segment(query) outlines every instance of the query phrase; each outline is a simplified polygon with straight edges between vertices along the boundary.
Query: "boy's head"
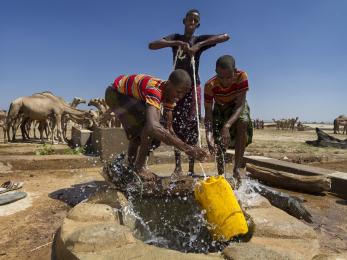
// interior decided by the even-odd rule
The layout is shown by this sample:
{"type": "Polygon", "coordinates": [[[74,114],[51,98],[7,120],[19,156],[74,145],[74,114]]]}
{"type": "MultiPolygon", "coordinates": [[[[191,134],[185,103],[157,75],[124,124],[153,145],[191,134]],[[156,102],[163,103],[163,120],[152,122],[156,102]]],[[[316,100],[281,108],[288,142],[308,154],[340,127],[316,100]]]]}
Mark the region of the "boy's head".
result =
{"type": "Polygon", "coordinates": [[[196,9],[190,9],[186,14],[185,18],[183,19],[183,23],[185,26],[185,32],[190,33],[194,33],[194,32],[200,25],[200,12],[196,9]]]}
{"type": "Polygon", "coordinates": [[[184,97],[190,91],[191,87],[191,79],[189,75],[186,71],[181,69],[176,69],[178,70],[175,70],[171,73],[167,82],[167,85],[164,92],[164,97],[166,101],[171,102],[176,102],[184,97]]]}
{"type": "Polygon", "coordinates": [[[236,69],[235,64],[235,60],[232,56],[228,55],[224,55],[219,58],[218,59],[216,63],[216,70],[217,76],[223,86],[228,86],[232,84],[233,78],[234,78],[236,69]]]}

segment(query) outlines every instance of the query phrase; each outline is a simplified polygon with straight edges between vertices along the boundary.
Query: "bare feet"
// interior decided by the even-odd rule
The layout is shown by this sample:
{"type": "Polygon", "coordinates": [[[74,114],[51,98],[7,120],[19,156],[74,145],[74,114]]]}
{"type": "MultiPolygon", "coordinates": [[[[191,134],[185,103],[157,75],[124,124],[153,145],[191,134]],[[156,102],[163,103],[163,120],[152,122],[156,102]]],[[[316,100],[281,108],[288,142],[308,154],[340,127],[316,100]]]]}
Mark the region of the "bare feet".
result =
{"type": "Polygon", "coordinates": [[[152,172],[147,169],[143,169],[139,171],[138,170],[137,175],[144,181],[155,181],[159,178],[156,174],[152,172]]]}
{"type": "Polygon", "coordinates": [[[183,177],[183,172],[181,168],[176,168],[172,174],[171,175],[171,181],[173,182],[177,181],[181,178],[183,177]]]}
{"type": "Polygon", "coordinates": [[[234,168],[233,172],[233,176],[235,180],[235,189],[239,187],[241,183],[241,175],[240,168],[234,168]]]}

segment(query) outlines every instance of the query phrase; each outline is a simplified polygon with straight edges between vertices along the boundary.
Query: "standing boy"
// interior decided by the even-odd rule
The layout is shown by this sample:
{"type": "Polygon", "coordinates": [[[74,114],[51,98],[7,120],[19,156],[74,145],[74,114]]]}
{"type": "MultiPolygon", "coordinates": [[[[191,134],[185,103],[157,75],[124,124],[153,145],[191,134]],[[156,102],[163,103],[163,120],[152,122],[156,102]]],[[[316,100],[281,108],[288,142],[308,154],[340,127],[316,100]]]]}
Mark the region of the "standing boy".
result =
{"type": "MultiPolygon", "coordinates": [[[[194,57],[195,63],[195,73],[197,88],[199,117],[201,112],[200,105],[201,96],[200,92],[199,61],[202,52],[217,44],[228,40],[229,36],[226,34],[214,35],[207,35],[195,36],[194,33],[196,29],[200,26],[200,14],[198,10],[192,9],[187,12],[183,21],[184,27],[185,25],[184,35],[178,34],[172,34],[161,39],[150,43],[148,48],[155,50],[167,47],[171,47],[173,52],[174,69],[182,69],[188,72],[191,78],[192,84],[194,83],[193,78],[194,77],[192,61],[192,57],[194,57]]],[[[181,140],[190,145],[196,145],[198,141],[198,135],[199,131],[196,116],[196,108],[194,87],[182,100],[180,100],[173,111],[165,111],[164,113],[166,116],[168,123],[167,127],[169,131],[176,134],[181,140]]],[[[175,177],[183,174],[182,169],[180,151],[175,149],[175,160],[176,164],[174,172],[175,177]]],[[[194,158],[189,157],[189,173],[194,174],[194,158]]]]}
{"type": "Polygon", "coordinates": [[[188,74],[183,70],[175,70],[170,75],[168,80],[166,81],[147,75],[142,74],[124,75],[117,77],[113,84],[106,89],[105,100],[107,104],[118,117],[123,126],[129,141],[128,152],[128,160],[129,166],[134,168],[135,172],[144,180],[152,180],[156,178],[156,175],[148,171],[146,167],[146,156],[148,155],[153,139],[155,139],[163,142],[185,152],[190,156],[199,160],[203,160],[207,155],[205,151],[200,148],[191,146],[185,143],[165,129],[159,122],[161,117],[160,110],[162,105],[168,110],[172,110],[176,102],[183,98],[191,89],[191,80],[188,74]]]}
{"type": "Polygon", "coordinates": [[[246,146],[252,142],[253,130],[249,107],[246,100],[246,92],[249,90],[247,73],[236,69],[235,65],[235,61],[233,57],[229,55],[224,55],[217,60],[216,65],[216,75],[206,83],[204,91],[205,118],[206,138],[210,152],[217,155],[218,174],[224,174],[224,157],[226,149],[231,148],[235,148],[235,162],[233,170],[233,174],[237,181],[240,182],[240,172],[241,162],[246,146]]]}

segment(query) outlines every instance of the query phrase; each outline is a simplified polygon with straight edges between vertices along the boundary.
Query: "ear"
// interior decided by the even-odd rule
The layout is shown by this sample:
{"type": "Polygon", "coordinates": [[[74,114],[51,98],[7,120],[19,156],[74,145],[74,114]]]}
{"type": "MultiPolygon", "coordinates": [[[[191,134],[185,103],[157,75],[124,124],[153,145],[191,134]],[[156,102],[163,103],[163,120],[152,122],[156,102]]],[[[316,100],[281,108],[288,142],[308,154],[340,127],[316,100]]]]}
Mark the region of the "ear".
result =
{"type": "Polygon", "coordinates": [[[182,20],[183,22],[184,25],[186,20],[185,18],[182,20]]]}
{"type": "Polygon", "coordinates": [[[198,23],[196,28],[199,28],[200,27],[200,23],[198,23]]]}

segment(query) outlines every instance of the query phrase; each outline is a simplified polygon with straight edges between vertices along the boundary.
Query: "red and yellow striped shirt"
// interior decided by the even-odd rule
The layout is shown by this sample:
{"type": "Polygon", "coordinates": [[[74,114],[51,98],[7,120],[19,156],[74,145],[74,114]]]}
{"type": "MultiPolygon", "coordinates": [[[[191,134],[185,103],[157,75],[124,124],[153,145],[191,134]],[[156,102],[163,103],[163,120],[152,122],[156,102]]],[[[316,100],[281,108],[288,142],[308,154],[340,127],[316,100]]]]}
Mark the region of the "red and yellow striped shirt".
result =
{"type": "Polygon", "coordinates": [[[215,102],[222,105],[231,103],[235,96],[240,93],[245,92],[249,89],[248,82],[248,78],[246,72],[240,71],[236,71],[234,79],[231,85],[226,87],[221,84],[217,76],[215,76],[207,81],[205,85],[204,92],[204,103],[206,104],[215,102]]]}
{"type": "MultiPolygon", "coordinates": [[[[133,97],[159,109],[161,108],[162,98],[162,86],[164,81],[160,79],[148,75],[142,74],[136,74],[132,75],[122,75],[116,78],[113,84],[114,88],[120,93],[128,96],[133,97]]],[[[174,104],[166,104],[165,102],[164,107],[167,109],[171,110],[174,108],[174,104]]]]}

